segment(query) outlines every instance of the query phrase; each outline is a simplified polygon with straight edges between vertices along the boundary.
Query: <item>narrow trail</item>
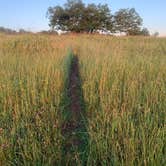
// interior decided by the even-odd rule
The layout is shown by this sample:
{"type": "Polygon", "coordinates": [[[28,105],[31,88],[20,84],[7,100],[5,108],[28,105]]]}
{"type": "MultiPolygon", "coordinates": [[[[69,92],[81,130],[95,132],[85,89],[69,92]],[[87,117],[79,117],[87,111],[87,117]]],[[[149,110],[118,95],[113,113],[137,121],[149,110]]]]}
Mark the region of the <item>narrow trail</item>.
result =
{"type": "Polygon", "coordinates": [[[72,62],[69,75],[68,94],[67,94],[70,101],[68,113],[69,116],[68,117],[63,125],[62,130],[62,134],[63,134],[65,138],[65,142],[64,147],[65,156],[69,156],[67,157],[71,159],[70,163],[71,162],[76,161],[76,158],[79,158],[79,153],[83,153],[83,149],[85,148],[86,143],[85,139],[86,140],[84,133],[86,133],[86,129],[84,119],[85,118],[84,111],[82,105],[83,104],[81,90],[81,84],[79,72],[78,62],[78,58],[75,56],[74,55],[72,62]]]}

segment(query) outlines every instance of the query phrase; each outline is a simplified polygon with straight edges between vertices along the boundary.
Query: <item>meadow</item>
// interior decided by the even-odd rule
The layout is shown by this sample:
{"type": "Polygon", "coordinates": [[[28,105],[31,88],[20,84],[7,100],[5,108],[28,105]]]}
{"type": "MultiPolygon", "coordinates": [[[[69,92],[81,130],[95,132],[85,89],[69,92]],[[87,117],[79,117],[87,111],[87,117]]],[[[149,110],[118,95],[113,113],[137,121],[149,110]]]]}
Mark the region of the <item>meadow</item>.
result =
{"type": "Polygon", "coordinates": [[[166,100],[166,38],[138,37],[118,37],[94,35],[78,35],[74,34],[61,36],[39,35],[0,35],[0,165],[73,165],[73,161],[78,165],[127,165],[163,165],[166,163],[165,156],[165,148],[166,144],[165,133],[166,129],[165,122],[166,100]],[[81,83],[80,84],[83,97],[80,101],[83,106],[85,112],[83,119],[85,119],[86,133],[81,133],[82,137],[87,136],[87,143],[80,155],[76,148],[70,155],[64,155],[64,136],[61,131],[62,125],[67,119],[64,112],[68,110],[69,101],[65,95],[68,82],[71,63],[73,56],[77,56],[81,83]]]}

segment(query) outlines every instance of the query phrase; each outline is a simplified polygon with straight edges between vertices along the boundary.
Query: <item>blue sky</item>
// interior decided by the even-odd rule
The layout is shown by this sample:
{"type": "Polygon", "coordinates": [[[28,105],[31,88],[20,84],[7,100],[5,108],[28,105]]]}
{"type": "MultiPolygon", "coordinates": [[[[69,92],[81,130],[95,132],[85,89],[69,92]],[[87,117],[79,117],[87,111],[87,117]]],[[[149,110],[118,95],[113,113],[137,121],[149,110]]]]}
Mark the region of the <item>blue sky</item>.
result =
{"type": "MultiPolygon", "coordinates": [[[[15,29],[23,28],[27,30],[36,31],[45,30],[49,29],[48,25],[48,21],[46,18],[46,13],[49,6],[63,5],[66,1],[67,0],[0,0],[0,26],[2,26],[15,29]]],[[[166,0],[83,0],[83,2],[88,3],[107,3],[110,7],[113,13],[119,9],[122,8],[129,8],[134,7],[143,19],[144,21],[144,26],[148,28],[151,32],[152,33],[156,31],[157,31],[162,35],[166,36],[166,0]]]]}

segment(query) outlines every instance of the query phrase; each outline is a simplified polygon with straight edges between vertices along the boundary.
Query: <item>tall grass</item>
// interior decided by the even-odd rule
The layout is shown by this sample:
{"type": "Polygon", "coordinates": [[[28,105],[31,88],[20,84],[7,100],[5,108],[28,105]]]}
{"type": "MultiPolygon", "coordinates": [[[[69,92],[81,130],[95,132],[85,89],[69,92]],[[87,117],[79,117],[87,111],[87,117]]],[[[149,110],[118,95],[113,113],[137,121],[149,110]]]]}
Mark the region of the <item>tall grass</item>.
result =
{"type": "Polygon", "coordinates": [[[52,41],[46,37],[36,36],[19,36],[15,37],[5,37],[3,43],[1,40],[0,53],[0,120],[0,161],[1,165],[50,165],[57,164],[61,159],[61,145],[62,137],[60,131],[60,125],[59,106],[63,92],[64,80],[63,64],[67,49],[63,49],[57,44],[52,45],[52,41]]]}
{"type": "Polygon", "coordinates": [[[80,59],[80,68],[83,85],[84,99],[86,103],[86,108],[88,116],[88,132],[90,139],[90,147],[88,161],[88,165],[164,165],[165,161],[165,123],[166,97],[166,39],[141,38],[127,37],[123,38],[97,37],[99,36],[90,37],[86,36],[82,40],[78,45],[76,51],[80,59]]]}
{"type": "MultiPolygon", "coordinates": [[[[78,56],[79,60],[80,73],[86,114],[88,138],[88,146],[85,153],[84,161],[77,161],[79,166],[81,162],[90,165],[165,165],[165,147],[166,143],[165,134],[166,86],[166,39],[149,38],[141,37],[127,37],[119,38],[107,36],[87,35],[47,36],[30,35],[24,36],[12,36],[0,35],[0,137],[0,165],[59,165],[63,163],[62,161],[73,161],[68,156],[64,156],[63,151],[63,144],[64,138],[61,133],[61,129],[62,125],[66,119],[64,112],[68,109],[69,99],[65,98],[70,63],[72,54],[65,56],[69,47],[73,49],[74,54],[78,56]]],[[[69,156],[75,158],[78,156],[69,156]]]]}

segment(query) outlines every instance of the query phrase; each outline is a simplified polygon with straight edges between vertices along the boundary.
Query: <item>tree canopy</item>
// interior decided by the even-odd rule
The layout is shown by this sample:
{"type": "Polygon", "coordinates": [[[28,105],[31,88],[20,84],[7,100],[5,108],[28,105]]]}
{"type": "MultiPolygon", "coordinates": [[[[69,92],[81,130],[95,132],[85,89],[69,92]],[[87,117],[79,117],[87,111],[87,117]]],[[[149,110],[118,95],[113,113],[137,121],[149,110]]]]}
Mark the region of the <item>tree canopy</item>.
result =
{"type": "Polygon", "coordinates": [[[58,29],[75,32],[89,32],[91,33],[98,30],[108,30],[112,32],[124,32],[129,35],[139,35],[143,33],[148,35],[147,30],[148,29],[141,29],[142,24],[143,20],[142,19],[139,15],[134,8],[128,9],[121,9],[118,11],[113,15],[112,16],[111,11],[107,4],[101,5],[103,4],[99,4],[97,5],[92,3],[92,4],[85,5],[82,1],[83,0],[67,0],[67,2],[62,6],[49,7],[48,11],[47,12],[47,16],[49,20],[49,26],[50,26],[52,30],[58,30],[58,29]],[[146,33],[144,33],[145,31],[146,30],[146,33]]]}
{"type": "Polygon", "coordinates": [[[132,9],[121,9],[117,12],[116,12],[114,16],[115,20],[115,29],[119,31],[120,32],[124,32],[130,35],[134,35],[138,34],[141,30],[142,22],[143,21],[141,17],[139,15],[134,8],[130,8],[132,9]]]}
{"type": "Polygon", "coordinates": [[[72,31],[79,32],[85,31],[87,32],[91,32],[97,29],[101,29],[105,28],[109,29],[110,28],[112,23],[111,18],[111,14],[108,5],[100,5],[102,4],[97,5],[93,4],[88,4],[86,7],[85,4],[80,0],[68,0],[66,4],[62,7],[61,6],[49,7],[47,14],[48,18],[49,18],[50,24],[49,24],[52,29],[59,29],[72,31]]]}

